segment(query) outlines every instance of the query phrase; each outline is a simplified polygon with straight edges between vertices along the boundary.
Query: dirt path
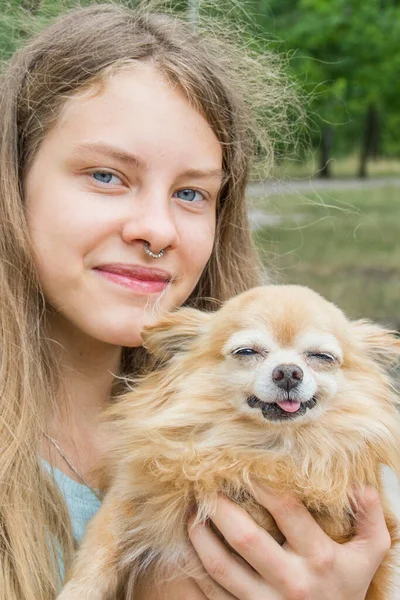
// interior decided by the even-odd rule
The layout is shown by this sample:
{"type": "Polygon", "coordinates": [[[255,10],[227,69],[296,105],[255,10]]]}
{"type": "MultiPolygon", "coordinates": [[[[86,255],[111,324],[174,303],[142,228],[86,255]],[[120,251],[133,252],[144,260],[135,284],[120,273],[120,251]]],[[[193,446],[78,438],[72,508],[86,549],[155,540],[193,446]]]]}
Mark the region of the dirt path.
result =
{"type": "MultiPolygon", "coordinates": [[[[400,177],[380,177],[382,178],[354,179],[307,179],[276,182],[268,181],[250,183],[247,188],[247,194],[249,198],[254,198],[275,195],[294,194],[298,193],[302,194],[314,192],[326,192],[338,190],[349,190],[374,189],[391,186],[400,187],[400,177]]],[[[278,215],[269,213],[265,210],[255,206],[249,209],[249,217],[252,230],[268,225],[279,225],[281,219],[278,215]]]]}
{"type": "Polygon", "coordinates": [[[265,195],[271,195],[300,192],[304,193],[316,191],[345,190],[350,189],[368,189],[392,186],[400,187],[400,177],[383,177],[379,178],[355,179],[304,179],[276,182],[269,181],[249,183],[247,190],[249,197],[255,197],[265,195]]]}

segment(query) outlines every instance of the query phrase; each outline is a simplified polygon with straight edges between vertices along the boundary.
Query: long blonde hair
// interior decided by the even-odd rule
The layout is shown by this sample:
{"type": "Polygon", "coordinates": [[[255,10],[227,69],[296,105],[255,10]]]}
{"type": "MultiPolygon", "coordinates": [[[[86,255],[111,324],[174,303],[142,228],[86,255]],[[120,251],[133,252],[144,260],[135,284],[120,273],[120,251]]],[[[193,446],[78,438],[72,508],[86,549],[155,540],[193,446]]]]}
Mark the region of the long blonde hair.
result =
{"type": "MultiPolygon", "coordinates": [[[[285,121],[285,114],[293,100],[292,93],[274,58],[270,57],[259,70],[260,61],[242,48],[228,51],[219,34],[213,36],[199,25],[196,31],[190,25],[171,16],[135,11],[113,4],[104,4],[76,10],[63,16],[16,52],[3,74],[0,90],[0,332],[0,600],[53,600],[61,584],[58,560],[61,555],[67,568],[72,556],[74,543],[66,506],[54,483],[41,467],[38,450],[48,414],[52,409],[57,387],[57,370],[50,343],[46,338],[46,309],[31,254],[24,213],[23,194],[24,177],[45,135],[54,125],[67,98],[101,81],[131,61],[152,61],[169,80],[180,86],[193,106],[203,114],[213,129],[223,148],[223,168],[227,176],[218,203],[217,230],[213,254],[188,304],[202,308],[215,308],[212,299],[221,301],[259,282],[259,271],[248,225],[244,198],[251,157],[263,147],[266,159],[273,155],[272,132],[285,121]],[[251,104],[262,96],[263,117],[270,118],[270,130],[263,139],[257,135],[257,120],[252,113],[251,104]],[[259,73],[266,75],[260,83],[259,73]]],[[[132,374],[147,361],[142,349],[125,349],[122,372],[132,374]]]]}

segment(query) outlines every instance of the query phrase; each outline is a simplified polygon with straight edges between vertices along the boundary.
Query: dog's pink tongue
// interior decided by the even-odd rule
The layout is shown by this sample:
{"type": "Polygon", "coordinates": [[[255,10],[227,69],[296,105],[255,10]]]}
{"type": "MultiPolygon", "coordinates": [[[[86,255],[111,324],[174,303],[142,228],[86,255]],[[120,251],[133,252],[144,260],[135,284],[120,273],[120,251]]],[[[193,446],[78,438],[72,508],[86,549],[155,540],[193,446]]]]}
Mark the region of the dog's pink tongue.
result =
{"type": "Polygon", "coordinates": [[[282,402],[277,402],[278,406],[283,410],[287,412],[295,412],[300,408],[300,404],[302,404],[298,401],[280,401],[282,402]]]}

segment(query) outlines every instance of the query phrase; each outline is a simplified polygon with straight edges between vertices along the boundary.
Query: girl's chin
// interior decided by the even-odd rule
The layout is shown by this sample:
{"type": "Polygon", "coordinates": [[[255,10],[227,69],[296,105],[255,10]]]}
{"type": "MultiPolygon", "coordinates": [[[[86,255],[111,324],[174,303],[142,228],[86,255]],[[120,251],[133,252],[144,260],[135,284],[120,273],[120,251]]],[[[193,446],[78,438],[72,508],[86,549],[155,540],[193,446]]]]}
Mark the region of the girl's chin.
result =
{"type": "Polygon", "coordinates": [[[126,331],[122,333],[117,332],[113,333],[109,332],[109,333],[99,336],[96,338],[99,342],[110,345],[110,346],[127,347],[133,348],[143,346],[143,341],[140,332],[135,332],[134,336],[130,333],[128,335],[126,331]]]}
{"type": "Polygon", "coordinates": [[[88,332],[90,336],[99,342],[114,346],[135,348],[143,345],[143,340],[141,334],[143,327],[155,323],[156,319],[146,319],[139,323],[137,321],[129,322],[122,326],[119,326],[114,328],[110,327],[105,330],[100,328],[95,329],[88,332]]]}
{"type": "Polygon", "coordinates": [[[133,348],[142,346],[143,342],[141,332],[144,327],[155,324],[165,313],[174,309],[178,305],[170,301],[150,306],[148,310],[143,310],[143,307],[129,307],[127,311],[125,306],[121,308],[111,307],[103,308],[98,312],[93,311],[91,314],[86,313],[79,323],[74,323],[77,326],[81,325],[81,330],[87,335],[98,342],[116,346],[131,347],[133,348]]]}

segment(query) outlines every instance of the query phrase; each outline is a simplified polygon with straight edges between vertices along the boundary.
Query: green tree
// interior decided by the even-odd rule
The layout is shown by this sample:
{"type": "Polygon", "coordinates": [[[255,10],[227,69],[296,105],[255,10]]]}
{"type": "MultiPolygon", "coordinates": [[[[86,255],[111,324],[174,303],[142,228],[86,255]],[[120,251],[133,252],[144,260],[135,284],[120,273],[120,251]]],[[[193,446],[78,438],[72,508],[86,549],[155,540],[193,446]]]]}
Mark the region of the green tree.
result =
{"type": "Polygon", "coordinates": [[[389,132],[392,124],[400,122],[400,101],[398,77],[400,62],[400,8],[398,0],[303,0],[254,0],[253,4],[259,24],[269,32],[272,27],[277,37],[283,40],[286,49],[296,51],[295,58],[292,62],[305,88],[313,94],[312,112],[320,122],[321,175],[329,175],[327,156],[334,142],[337,151],[343,153],[359,149],[360,155],[359,175],[366,176],[366,160],[380,152],[400,154],[400,145],[389,132]]]}

